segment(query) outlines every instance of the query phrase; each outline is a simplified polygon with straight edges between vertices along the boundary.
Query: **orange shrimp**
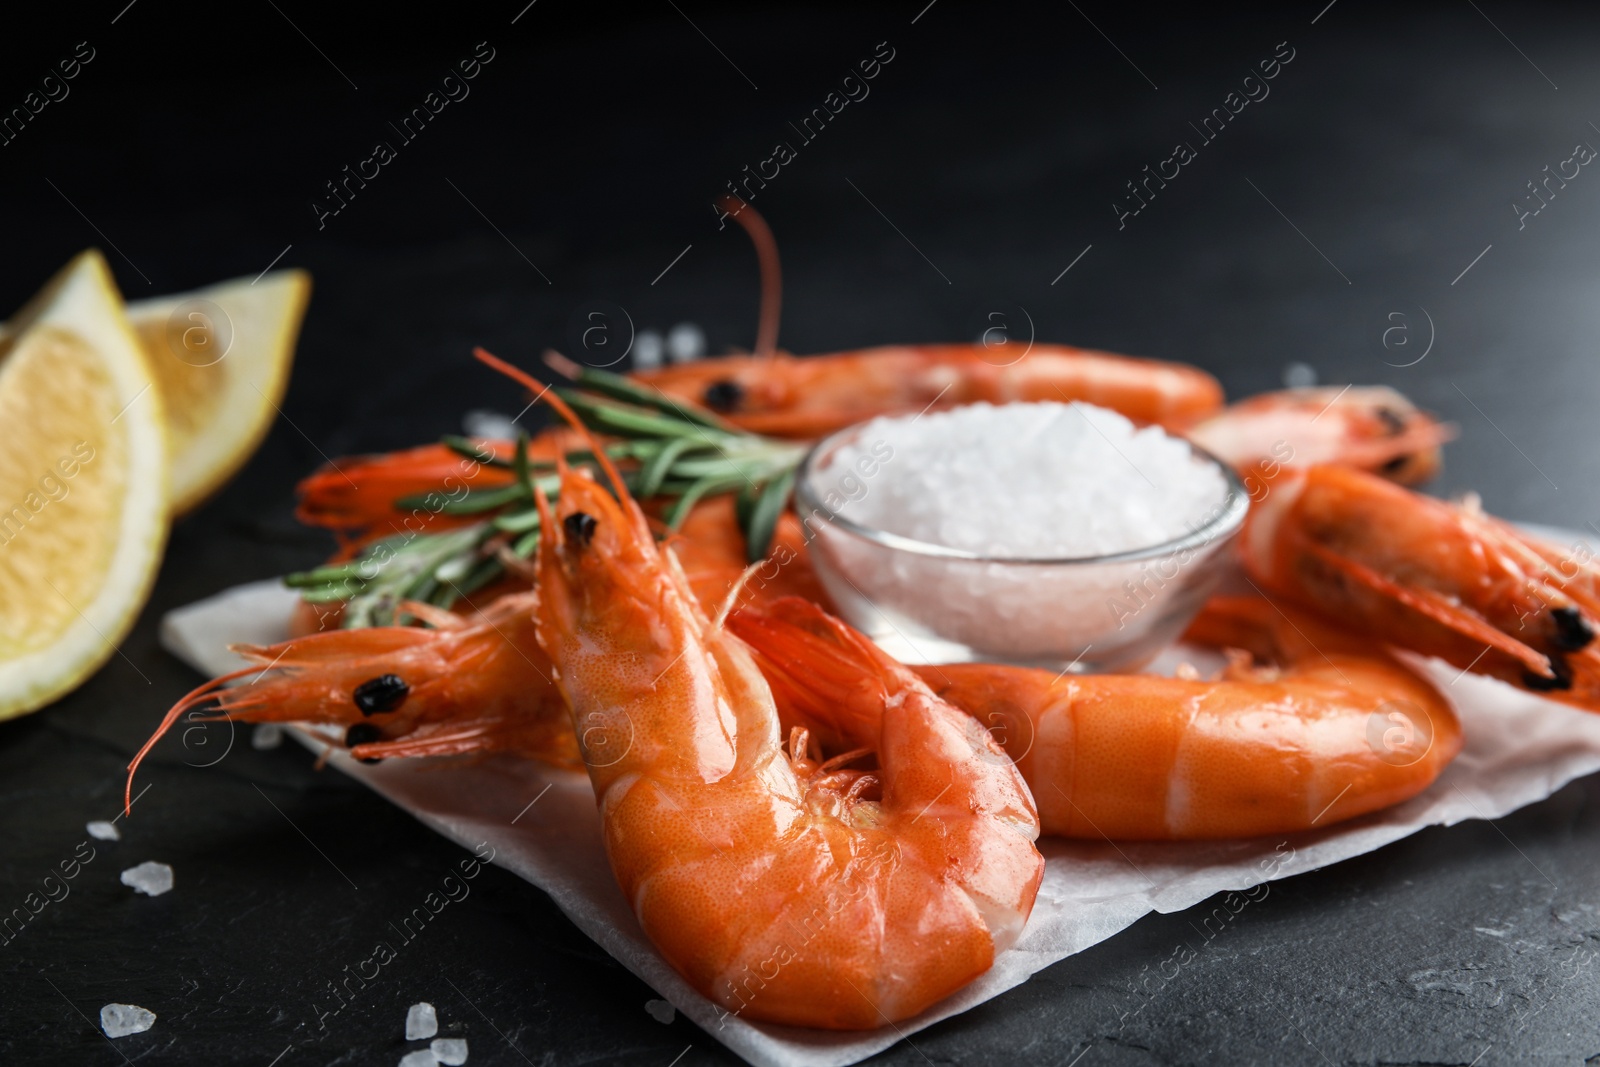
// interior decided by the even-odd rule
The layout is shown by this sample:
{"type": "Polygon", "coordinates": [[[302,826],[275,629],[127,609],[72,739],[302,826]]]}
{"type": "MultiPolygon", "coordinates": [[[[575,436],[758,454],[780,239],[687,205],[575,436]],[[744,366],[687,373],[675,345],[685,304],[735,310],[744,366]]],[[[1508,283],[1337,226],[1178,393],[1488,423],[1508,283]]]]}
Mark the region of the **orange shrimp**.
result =
{"type": "Polygon", "coordinates": [[[504,595],[474,616],[465,618],[429,605],[408,602],[400,608],[436,628],[392,626],[318,633],[265,647],[233,646],[255,665],[212,679],[176,703],[129,765],[129,783],[147,753],[183,716],[197,712],[234,721],[312,723],[344,727],[344,744],[358,759],[450,755],[470,752],[511,751],[563,767],[578,766],[577,746],[560,696],[551,679],[552,667],[535,640],[531,593],[504,595]]]}
{"type": "MultiPolygon", "coordinates": [[[[1285,626],[1274,608],[1259,600],[1219,601],[1199,638],[1270,652],[1282,667],[1253,668],[1242,651],[1218,679],[1060,674],[1029,668],[970,663],[912,668],[937,694],[989,726],[1032,787],[1045,833],[1075,838],[1168,840],[1252,836],[1319,828],[1398,803],[1427,787],[1462,746],[1458,719],[1437,689],[1376,646],[1300,616],[1285,626]]],[[[879,689],[880,679],[857,664],[872,647],[868,639],[809,603],[795,598],[763,612],[742,609],[730,615],[727,626],[751,645],[773,689],[785,724],[812,727],[828,738],[827,710],[839,702],[866,703],[861,691],[879,689]]]]}
{"type": "Polygon", "coordinates": [[[1239,401],[1180,430],[1181,434],[1230,464],[1243,475],[1253,494],[1283,466],[1306,466],[1327,463],[1360,468],[1407,486],[1424,482],[1436,475],[1442,463],[1442,445],[1454,436],[1454,427],[1440,423],[1390,387],[1329,386],[1265,393],[1239,401]]]}
{"type": "Polygon", "coordinates": [[[1004,344],[942,344],[880,347],[810,356],[733,356],[634,373],[636,379],[677,398],[710,408],[745,430],[779,437],[814,438],[874,416],[946,408],[978,401],[1086,401],[1116,410],[1137,422],[1183,426],[1220,408],[1223,392],[1214,378],[1198,368],[1065,346],[1008,342],[1004,344]]]}
{"type": "Polygon", "coordinates": [[[1476,510],[1428,498],[1355,469],[1323,465],[1283,471],[1251,509],[1240,542],[1245,569],[1259,586],[1384,640],[1581,708],[1600,711],[1600,648],[1593,642],[1600,613],[1600,571],[1591,560],[1546,544],[1476,510]]]}
{"type": "MultiPolygon", "coordinates": [[[[296,517],[304,524],[355,533],[376,526],[380,536],[394,531],[383,527],[389,523],[398,524],[409,516],[407,511],[396,506],[397,499],[431,492],[456,493],[459,486],[495,488],[511,484],[514,479],[511,470],[479,463],[440,443],[378,455],[348,457],[328,463],[298,483],[296,517]]],[[[512,442],[478,441],[486,454],[502,460],[510,457],[512,442]]],[[[430,521],[445,524],[452,518],[435,509],[420,509],[430,521]]]]}
{"type": "Polygon", "coordinates": [[[867,708],[841,705],[826,710],[825,720],[849,748],[828,758],[797,733],[784,753],[771,692],[743,644],[700,610],[670,549],[659,549],[643,515],[608,462],[615,499],[585,471],[564,470],[555,510],[540,496],[545,531],[538,555],[538,637],[556,669],[596,794],[611,868],[649,938],[684,979],[733,1015],[791,1025],[844,1029],[872,1028],[913,1015],[974,979],[1020,934],[1043,876],[1034,807],[1020,776],[972,719],[935,697],[914,675],[883,659],[874,664],[891,702],[867,708]],[[850,770],[848,765],[875,755],[874,770],[850,770]]]}
{"type": "Polygon", "coordinates": [[[754,209],[730,196],[720,206],[747,230],[758,253],[763,288],[755,353],[635,373],[637,380],[683,400],[709,408],[746,430],[781,437],[815,438],[869,418],[984,401],[1084,401],[1111,408],[1140,423],[1154,423],[1190,437],[1250,478],[1260,465],[1268,478],[1282,465],[1336,462],[1376,471],[1407,485],[1431,478],[1440,465],[1440,447],[1453,433],[1386,386],[1300,389],[1265,394],[1222,408],[1223,391],[1212,376],[1192,366],[1055,345],[998,343],[889,346],[798,357],[776,351],[781,286],[777,250],[770,230],[754,209]]]}
{"type": "MultiPolygon", "coordinates": [[[[444,511],[444,505],[469,491],[508,487],[516,478],[504,464],[515,452],[515,442],[479,438],[471,443],[481,452],[478,460],[441,443],[382,454],[348,457],[328,463],[298,484],[296,517],[303,523],[335,530],[347,541],[362,541],[407,530],[416,533],[475,522],[478,516],[457,516],[444,511]],[[420,497],[420,507],[403,507],[397,502],[407,497],[420,497]]],[[[581,439],[565,428],[552,428],[532,437],[527,450],[531,461],[548,464],[583,445],[581,439]]]]}
{"type": "MultiPolygon", "coordinates": [[[[186,714],[202,713],[241,722],[292,722],[344,727],[346,746],[360,759],[449,755],[478,751],[510,751],[560,766],[577,767],[577,748],[549,662],[532,635],[530,571],[526,564],[447,611],[427,604],[404,602],[399,611],[429,625],[337,629],[342,604],[299,604],[290,624],[291,639],[271,646],[234,646],[254,665],[203,684],[174,705],[139,757],[186,714]],[[404,682],[404,695],[389,714],[366,710],[357,695],[362,685],[387,678],[404,682]]],[[[793,594],[828,602],[806,556],[798,520],[789,515],[779,522],[768,558],[749,568],[730,495],[699,503],[672,542],[695,597],[709,611],[731,599],[757,608],[793,594]]]]}

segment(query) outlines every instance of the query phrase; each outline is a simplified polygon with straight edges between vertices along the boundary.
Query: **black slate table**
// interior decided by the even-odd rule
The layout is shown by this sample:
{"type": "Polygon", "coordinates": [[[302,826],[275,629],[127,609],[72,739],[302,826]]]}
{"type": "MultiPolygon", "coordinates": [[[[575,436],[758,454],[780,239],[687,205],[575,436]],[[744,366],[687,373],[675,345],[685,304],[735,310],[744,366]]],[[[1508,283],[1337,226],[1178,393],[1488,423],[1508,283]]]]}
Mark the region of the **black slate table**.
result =
{"type": "MultiPolygon", "coordinates": [[[[783,344],[802,353],[894,341],[972,339],[997,320],[1054,340],[1195,362],[1242,396],[1293,378],[1390,383],[1461,427],[1436,493],[1478,490],[1495,513],[1584,529],[1600,521],[1598,310],[1600,174],[1531,189],[1584,144],[1600,144],[1600,15],[1591,8],[1476,2],[1389,9],[1343,0],[1184,12],[1085,1],[1053,11],[942,0],[765,10],[683,0],[632,10],[547,1],[329,12],[297,0],[216,8],[113,0],[47,12],[7,36],[0,106],[17,106],[60,61],[91,52],[63,96],[9,131],[0,153],[7,255],[0,259],[0,306],[15,307],[79,247],[103,246],[131,298],[295,264],[317,280],[284,413],[257,457],[225,491],[175,528],[155,595],[118,655],[82,689],[42,713],[0,726],[0,905],[13,906],[85,841],[84,822],[117,813],[126,758],[195,675],[157,647],[161,614],[223,588],[315,563],[329,546],[290,518],[293,482],[328,456],[420,443],[457,428],[465,409],[521,406],[504,383],[466,361],[475,342],[526,363],[545,345],[578,349],[595,307],[640,330],[697,322],[714,352],[753,342],[757,281],[749,244],[709,206],[788,143],[792,156],[753,198],[781,240],[785,272],[783,344]],[[381,141],[394,155],[334,213],[328,190],[381,141]],[[397,127],[437,89],[457,95],[404,138],[397,127]],[[803,120],[844,88],[857,95],[821,128],[803,120]],[[860,62],[886,55],[866,89],[842,83],[860,62]],[[484,56],[466,94],[443,77],[484,56]]],[[[732,1059],[706,1032],[646,1013],[654,994],[574,929],[540,891],[492,868],[346,1010],[323,1018],[318,993],[462,853],[292,745],[263,753],[217,726],[159,748],[121,842],[100,842],[70,891],[0,949],[0,1052],[7,1063],[396,1064],[406,1005],[431,1000],[445,1034],[469,1038],[472,1064],[698,1064],[732,1059]],[[93,1022],[112,1000],[156,1010],[154,1030],[110,1044],[93,1022]],[[172,864],[178,888],[152,901],[119,886],[116,872],[148,858],[172,864]]],[[[1600,778],[1589,777],[1507,818],[1427,831],[1365,857],[1276,884],[1171,980],[1148,976],[1195,932],[1190,915],[1153,916],[1011,992],[891,1048],[882,1063],[1592,1063],[1600,1048],[1600,778]]]]}

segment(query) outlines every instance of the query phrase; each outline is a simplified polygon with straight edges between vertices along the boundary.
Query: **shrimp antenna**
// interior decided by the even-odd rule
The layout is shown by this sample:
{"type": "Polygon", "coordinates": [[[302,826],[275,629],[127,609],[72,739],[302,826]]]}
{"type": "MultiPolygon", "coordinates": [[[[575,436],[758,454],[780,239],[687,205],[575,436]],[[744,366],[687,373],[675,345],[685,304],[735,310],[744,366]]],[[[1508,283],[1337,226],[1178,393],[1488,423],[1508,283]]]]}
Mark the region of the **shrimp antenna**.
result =
{"type": "Polygon", "coordinates": [[[566,422],[585,439],[621,501],[631,499],[619,472],[604,449],[588,428],[564,400],[547,385],[515,366],[495,356],[480,346],[474,348],[474,357],[482,363],[522,385],[532,393],[536,402],[541,399],[549,403],[566,422]]]}
{"type": "Polygon", "coordinates": [[[726,214],[730,216],[745,230],[755,246],[761,279],[761,293],[755,354],[759,358],[771,358],[776,355],[781,303],[781,271],[776,241],[769,226],[758,212],[746,202],[736,197],[725,195],[718,198],[717,205],[726,214]]]}
{"type": "Polygon", "coordinates": [[[125,787],[125,803],[124,814],[131,818],[131,789],[137,770],[149,752],[170,730],[184,713],[212,698],[228,683],[250,674],[262,673],[260,666],[249,666],[208,681],[187,694],[170,709],[153,734],[130,761],[125,787]]]}

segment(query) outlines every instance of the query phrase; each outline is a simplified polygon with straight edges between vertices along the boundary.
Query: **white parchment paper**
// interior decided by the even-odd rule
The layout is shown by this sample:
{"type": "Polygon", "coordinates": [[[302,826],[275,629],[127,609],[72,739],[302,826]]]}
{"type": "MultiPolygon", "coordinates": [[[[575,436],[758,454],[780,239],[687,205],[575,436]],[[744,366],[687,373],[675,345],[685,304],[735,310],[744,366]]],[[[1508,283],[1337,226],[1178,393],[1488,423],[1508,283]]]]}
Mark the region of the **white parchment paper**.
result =
{"type": "MultiPolygon", "coordinates": [[[[697,1024],[746,1060],[764,1067],[826,1067],[855,1063],[940,1020],[955,1015],[1023,982],[1036,971],[1120,932],[1151,911],[1178,912],[1223,891],[1244,889],[1367,853],[1427,826],[1500,816],[1550,795],[1570,780],[1600,768],[1600,718],[1434,663],[1427,667],[1456,704],[1467,736],[1464,750],[1433,786],[1407,803],[1321,831],[1278,838],[1202,843],[1096,843],[1041,839],[1047,871],[1025,936],[982,978],[916,1018],[872,1032],[838,1033],[780,1027],[733,1018],[685,984],[649,944],[613,879],[603,851],[594,799],[586,776],[511,758],[357,763],[336,750],[332,763],[469,850],[486,840],[496,851],[496,862],[543,889],[581,929],[697,1024]]],[[[165,648],[210,676],[243,665],[225,646],[235,642],[270,643],[284,639],[295,594],[271,581],[243,586],[168,614],[161,630],[165,648]]],[[[298,737],[315,750],[325,747],[310,734],[299,730],[298,737]]]]}

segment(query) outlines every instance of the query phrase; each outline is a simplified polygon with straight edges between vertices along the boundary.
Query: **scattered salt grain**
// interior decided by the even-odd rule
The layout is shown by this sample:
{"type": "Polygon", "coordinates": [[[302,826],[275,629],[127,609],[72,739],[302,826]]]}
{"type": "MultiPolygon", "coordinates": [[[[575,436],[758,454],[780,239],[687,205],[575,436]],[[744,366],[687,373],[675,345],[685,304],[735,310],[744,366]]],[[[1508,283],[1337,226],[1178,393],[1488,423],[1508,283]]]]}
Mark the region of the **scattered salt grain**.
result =
{"type": "Polygon", "coordinates": [[[1117,412],[1082,403],[979,403],[914,418],[878,418],[868,424],[833,457],[833,470],[876,470],[841,487],[844,517],[865,525],[921,541],[997,558],[1061,559],[1094,556],[1143,548],[1173,540],[1197,528],[1225,497],[1226,483],[1214,465],[1197,460],[1188,444],[1156,427],[1139,428],[1117,412]],[[886,446],[893,458],[881,461],[886,446]]]}
{"type": "Polygon", "coordinates": [[[516,438],[520,429],[510,416],[496,411],[480,409],[474,409],[466,412],[462,419],[463,431],[467,437],[494,440],[507,440],[516,438]]]}
{"type": "Polygon", "coordinates": [[[429,1002],[419,1002],[411,1006],[407,1011],[405,1032],[407,1040],[425,1039],[434,1037],[438,1028],[435,1007],[429,1002]]]}
{"type": "Polygon", "coordinates": [[[676,324],[668,333],[666,339],[667,352],[673,363],[691,362],[704,356],[706,345],[706,337],[704,331],[697,325],[691,322],[676,324]]]}
{"type": "Polygon", "coordinates": [[[156,1018],[155,1013],[135,1005],[112,1003],[103,1006],[100,1012],[100,1022],[102,1029],[108,1038],[117,1038],[147,1031],[151,1029],[156,1018]]]}
{"type": "Polygon", "coordinates": [[[452,1038],[450,1039],[437,1039],[431,1042],[430,1050],[438,1063],[447,1067],[459,1067],[467,1062],[468,1054],[468,1047],[466,1039],[452,1038]]]}
{"type": "Polygon", "coordinates": [[[121,872],[121,882],[141,893],[154,897],[170,891],[174,884],[173,868],[166,864],[152,861],[148,861],[121,872]]]}
{"type": "Polygon", "coordinates": [[[120,832],[113,822],[97,820],[86,823],[86,829],[90,836],[98,840],[107,841],[120,840],[120,832]]]}
{"type": "Polygon", "coordinates": [[[439,1062],[431,1049],[421,1049],[406,1054],[399,1062],[399,1067],[434,1067],[439,1062]]]}
{"type": "Polygon", "coordinates": [[[671,1024],[675,1017],[675,1009],[670,1003],[663,999],[653,999],[646,1002],[645,1009],[655,1020],[663,1024],[671,1024]]]}
{"type": "Polygon", "coordinates": [[[665,350],[665,345],[661,334],[654,330],[647,329],[637,332],[631,351],[634,369],[639,370],[652,370],[660,367],[663,361],[665,350]]]}
{"type": "Polygon", "coordinates": [[[1318,376],[1314,368],[1306,363],[1297,361],[1287,364],[1284,369],[1282,377],[1284,386],[1292,389],[1312,387],[1316,385],[1318,376]]]}
{"type": "Polygon", "coordinates": [[[256,725],[251,740],[252,748],[256,750],[270,750],[278,748],[282,743],[284,735],[284,729],[282,723],[264,722],[256,725]]]}

